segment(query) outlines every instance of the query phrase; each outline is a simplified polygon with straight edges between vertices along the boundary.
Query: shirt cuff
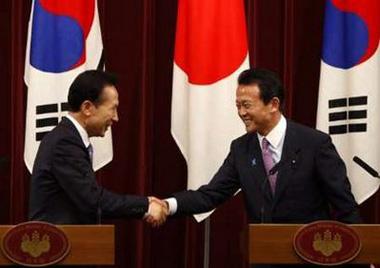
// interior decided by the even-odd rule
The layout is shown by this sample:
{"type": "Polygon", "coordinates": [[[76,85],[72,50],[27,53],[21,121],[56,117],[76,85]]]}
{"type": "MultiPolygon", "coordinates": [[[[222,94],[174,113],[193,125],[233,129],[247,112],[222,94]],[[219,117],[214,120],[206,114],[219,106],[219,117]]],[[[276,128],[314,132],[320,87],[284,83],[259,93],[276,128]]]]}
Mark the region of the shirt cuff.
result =
{"type": "Polygon", "coordinates": [[[146,212],[144,213],[143,218],[144,219],[146,219],[150,214],[150,208],[151,208],[150,204],[151,200],[150,202],[149,198],[147,198],[148,200],[148,208],[146,212]]]}
{"type": "Polygon", "coordinates": [[[172,215],[176,213],[177,209],[177,201],[173,196],[172,198],[168,198],[164,200],[168,203],[169,209],[169,215],[172,215]]]}

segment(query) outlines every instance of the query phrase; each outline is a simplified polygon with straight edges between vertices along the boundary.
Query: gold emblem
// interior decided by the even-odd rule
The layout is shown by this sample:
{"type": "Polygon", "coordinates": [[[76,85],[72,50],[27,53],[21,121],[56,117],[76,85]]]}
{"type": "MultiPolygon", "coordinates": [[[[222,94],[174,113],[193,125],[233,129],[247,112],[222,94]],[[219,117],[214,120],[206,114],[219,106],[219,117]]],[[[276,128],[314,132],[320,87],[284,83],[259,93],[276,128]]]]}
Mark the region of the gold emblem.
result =
{"type": "Polygon", "coordinates": [[[48,252],[50,249],[50,239],[48,235],[44,234],[40,240],[40,234],[36,231],[35,230],[32,234],[32,239],[28,234],[24,234],[22,238],[21,246],[21,250],[35,258],[39,257],[42,253],[48,252]]]}
{"type": "Polygon", "coordinates": [[[320,251],[323,255],[327,257],[331,256],[334,252],[338,252],[341,250],[342,246],[341,236],[339,233],[335,233],[334,237],[332,237],[332,235],[331,231],[327,229],[324,233],[323,238],[319,232],[314,235],[313,248],[316,251],[320,251]]]}

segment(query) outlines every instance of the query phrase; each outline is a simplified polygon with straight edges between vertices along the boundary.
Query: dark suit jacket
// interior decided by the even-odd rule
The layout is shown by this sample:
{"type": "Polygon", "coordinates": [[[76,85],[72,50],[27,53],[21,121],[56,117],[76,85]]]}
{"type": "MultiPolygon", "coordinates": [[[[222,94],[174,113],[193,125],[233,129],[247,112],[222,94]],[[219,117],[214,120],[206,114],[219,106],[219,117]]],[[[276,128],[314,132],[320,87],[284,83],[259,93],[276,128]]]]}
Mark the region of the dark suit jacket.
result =
{"type": "Polygon", "coordinates": [[[31,181],[30,191],[29,214],[30,220],[39,220],[57,224],[88,224],[95,223],[100,213],[104,217],[142,217],[148,208],[148,201],[146,197],[138,196],[116,194],[106,190],[97,184],[95,176],[88,153],[78,132],[75,127],[69,119],[63,118],[59,125],[44,137],[41,143],[35,161],[31,181]]]}
{"type": "Polygon", "coordinates": [[[346,176],[346,169],[344,163],[338,154],[328,135],[319,131],[300,125],[288,120],[281,160],[279,164],[275,194],[272,196],[263,163],[259,141],[256,133],[249,133],[240,137],[232,142],[229,154],[222,165],[209,184],[205,185],[194,191],[186,191],[174,194],[178,204],[177,212],[179,215],[206,212],[216,207],[230,197],[240,188],[244,196],[246,208],[250,222],[297,223],[305,223],[317,220],[331,219],[330,204],[335,211],[338,220],[349,223],[356,223],[360,221],[356,202],[350,190],[350,184],[346,176]]]}

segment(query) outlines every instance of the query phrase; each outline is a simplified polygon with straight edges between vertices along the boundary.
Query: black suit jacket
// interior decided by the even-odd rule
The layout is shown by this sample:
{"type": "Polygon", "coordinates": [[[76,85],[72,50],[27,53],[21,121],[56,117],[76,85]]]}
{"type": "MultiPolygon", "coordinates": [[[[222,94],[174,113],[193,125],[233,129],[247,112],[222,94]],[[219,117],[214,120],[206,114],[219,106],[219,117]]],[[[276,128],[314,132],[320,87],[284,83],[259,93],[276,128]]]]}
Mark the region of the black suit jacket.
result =
{"type": "Polygon", "coordinates": [[[148,201],[146,197],[138,196],[116,194],[106,190],[97,184],[95,176],[88,153],[76,128],[69,119],[63,118],[59,125],[44,137],[40,145],[34,164],[31,180],[29,210],[29,216],[30,220],[38,220],[50,222],[56,224],[87,224],[96,223],[100,213],[104,217],[142,217],[148,208],[148,201]]]}
{"type": "Polygon", "coordinates": [[[258,138],[256,133],[248,133],[233,141],[228,155],[223,164],[209,183],[194,191],[186,191],[174,194],[178,204],[177,214],[181,215],[206,212],[216,207],[230,197],[240,188],[244,196],[247,211],[250,222],[297,223],[305,223],[317,220],[331,219],[331,205],[336,212],[337,220],[349,223],[356,223],[360,221],[357,204],[351,192],[350,184],[346,176],[346,169],[344,163],[338,154],[328,135],[319,131],[301,125],[288,120],[281,160],[278,165],[278,171],[275,195],[272,195],[264,167],[258,138]]]}

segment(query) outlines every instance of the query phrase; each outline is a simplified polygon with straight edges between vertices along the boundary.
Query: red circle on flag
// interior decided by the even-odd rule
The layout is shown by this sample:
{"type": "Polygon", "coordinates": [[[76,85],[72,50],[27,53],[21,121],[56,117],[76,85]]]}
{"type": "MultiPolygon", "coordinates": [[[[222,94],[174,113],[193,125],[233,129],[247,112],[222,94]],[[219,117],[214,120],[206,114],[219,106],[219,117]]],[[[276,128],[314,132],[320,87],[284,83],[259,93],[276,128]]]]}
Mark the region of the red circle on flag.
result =
{"type": "Polygon", "coordinates": [[[248,50],[247,46],[246,25],[243,0],[224,1],[216,0],[194,0],[190,1],[180,0],[178,7],[177,30],[176,35],[175,62],[188,76],[190,83],[202,85],[214,83],[232,74],[243,62],[247,55],[248,50]]]}

